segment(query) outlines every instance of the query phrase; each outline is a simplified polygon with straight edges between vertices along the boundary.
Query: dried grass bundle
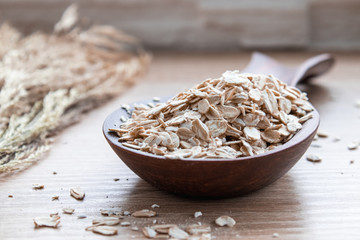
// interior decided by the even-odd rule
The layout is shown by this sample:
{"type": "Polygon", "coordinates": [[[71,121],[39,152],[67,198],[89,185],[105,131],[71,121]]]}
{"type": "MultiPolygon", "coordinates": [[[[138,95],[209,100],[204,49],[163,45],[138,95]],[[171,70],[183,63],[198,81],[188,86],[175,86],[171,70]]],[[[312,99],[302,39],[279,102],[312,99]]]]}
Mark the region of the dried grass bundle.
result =
{"type": "Polygon", "coordinates": [[[93,26],[83,31],[78,25],[77,7],[73,4],[65,11],[61,20],[57,23],[53,34],[37,33],[24,37],[7,23],[0,25],[0,173],[11,171],[37,160],[39,156],[49,149],[54,135],[57,131],[77,121],[81,113],[90,110],[126,90],[147,67],[150,59],[137,40],[110,26],[93,26]]]}

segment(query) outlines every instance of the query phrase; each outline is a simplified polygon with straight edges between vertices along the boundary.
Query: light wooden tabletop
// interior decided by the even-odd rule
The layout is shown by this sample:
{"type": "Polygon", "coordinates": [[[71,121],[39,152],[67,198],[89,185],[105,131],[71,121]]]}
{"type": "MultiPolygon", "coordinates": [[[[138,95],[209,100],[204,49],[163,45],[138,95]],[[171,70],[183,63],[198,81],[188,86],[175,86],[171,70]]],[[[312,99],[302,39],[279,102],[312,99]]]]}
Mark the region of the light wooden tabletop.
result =
{"type": "MultiPolygon", "coordinates": [[[[360,239],[360,149],[351,151],[347,149],[347,144],[354,140],[360,140],[360,108],[355,107],[355,100],[360,98],[360,54],[335,54],[337,61],[335,68],[329,74],[318,79],[314,84],[307,87],[310,99],[321,114],[321,130],[328,133],[330,137],[316,140],[306,153],[316,153],[324,159],[321,163],[314,164],[303,158],[283,177],[273,184],[257,192],[241,197],[219,200],[204,200],[184,198],[166,193],[156,189],[138,177],[126,167],[110,148],[102,135],[101,128],[103,120],[122,103],[126,103],[158,96],[171,95],[190,87],[206,78],[219,76],[224,70],[244,68],[250,57],[250,53],[188,53],[155,53],[153,63],[147,76],[128,92],[104,106],[84,116],[80,123],[67,129],[56,138],[54,146],[47,156],[25,171],[0,178],[0,239],[143,239],[142,231],[132,231],[130,227],[118,227],[119,235],[112,237],[105,237],[83,230],[91,224],[92,219],[100,217],[100,209],[133,211],[151,207],[152,203],[160,205],[156,210],[158,214],[156,218],[144,219],[125,217],[124,219],[140,229],[145,226],[150,226],[155,219],[161,223],[175,223],[183,227],[190,224],[199,222],[211,225],[213,239],[274,239],[273,233],[278,233],[278,239],[360,239]],[[59,229],[42,228],[34,230],[33,217],[45,216],[58,211],[62,219],[59,229]],[[214,220],[221,215],[231,215],[238,223],[232,228],[216,227],[214,220]],[[85,190],[86,196],[83,201],[78,201],[69,196],[69,188],[79,186],[85,190]],[[63,207],[76,208],[73,215],[61,214],[63,207]],[[31,188],[34,183],[45,184],[45,189],[36,191],[31,188]],[[194,211],[201,211],[204,216],[194,219],[194,211]],[[54,195],[59,195],[59,201],[51,201],[54,195]],[[77,219],[78,215],[87,215],[85,219],[77,219]],[[341,141],[333,141],[337,137],[341,141]]],[[[315,53],[285,53],[268,53],[278,60],[294,67],[315,53]]]]}

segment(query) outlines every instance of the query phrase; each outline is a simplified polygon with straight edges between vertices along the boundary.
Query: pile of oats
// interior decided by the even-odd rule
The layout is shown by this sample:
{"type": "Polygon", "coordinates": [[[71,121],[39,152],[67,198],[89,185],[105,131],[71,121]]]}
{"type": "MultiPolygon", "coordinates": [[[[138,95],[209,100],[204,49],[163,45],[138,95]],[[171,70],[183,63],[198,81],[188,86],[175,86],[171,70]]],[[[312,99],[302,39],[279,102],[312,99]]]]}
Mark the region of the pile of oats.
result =
{"type": "Polygon", "coordinates": [[[311,118],[313,108],[309,102],[306,94],[295,88],[289,86],[272,76],[249,74],[242,74],[237,71],[227,71],[219,78],[206,80],[185,92],[180,93],[167,102],[159,104],[153,107],[144,105],[136,106],[132,113],[132,118],[121,125],[120,129],[109,129],[118,134],[120,142],[125,146],[169,158],[234,158],[264,153],[290,140],[302,126],[304,122],[311,118]]]}

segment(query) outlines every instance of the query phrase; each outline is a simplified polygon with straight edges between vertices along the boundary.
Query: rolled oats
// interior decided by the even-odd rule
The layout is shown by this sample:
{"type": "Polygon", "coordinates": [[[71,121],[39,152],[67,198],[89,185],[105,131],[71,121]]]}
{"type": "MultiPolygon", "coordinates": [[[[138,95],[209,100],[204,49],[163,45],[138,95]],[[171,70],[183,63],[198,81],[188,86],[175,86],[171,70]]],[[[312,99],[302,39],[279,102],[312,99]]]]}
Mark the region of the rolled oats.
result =
{"type": "Polygon", "coordinates": [[[123,226],[129,226],[132,224],[129,222],[121,222],[120,225],[123,226]]]}
{"type": "Polygon", "coordinates": [[[44,185],[38,184],[33,184],[33,189],[36,190],[40,190],[44,189],[44,185]]]}
{"type": "Polygon", "coordinates": [[[198,211],[194,213],[194,217],[197,218],[203,215],[201,211],[198,211]]]}
{"type": "Polygon", "coordinates": [[[328,133],[320,131],[317,131],[317,136],[321,138],[327,138],[329,136],[328,133]]]}
{"type": "Polygon", "coordinates": [[[142,218],[146,218],[155,217],[157,215],[155,211],[150,210],[146,209],[144,209],[142,210],[133,212],[131,215],[134,217],[142,218]]]}
{"type": "Polygon", "coordinates": [[[62,209],[63,213],[68,214],[73,214],[75,210],[76,209],[70,208],[64,208],[62,209]]]}
{"type": "Polygon", "coordinates": [[[347,146],[349,150],[356,150],[360,144],[360,142],[358,141],[352,141],[352,142],[347,145],[349,146],[347,146]]]}
{"type": "Polygon", "coordinates": [[[57,228],[60,223],[60,216],[55,215],[51,217],[37,217],[33,219],[35,226],[35,228],[44,227],[48,227],[57,228]]]}
{"type": "Polygon", "coordinates": [[[241,74],[237,71],[227,71],[219,79],[208,79],[187,91],[180,93],[165,103],[159,103],[153,107],[135,105],[131,118],[122,124],[119,129],[108,129],[117,134],[121,143],[127,147],[164,156],[169,159],[194,158],[234,158],[242,156],[250,156],[268,151],[288,141],[302,128],[302,124],[313,117],[311,112],[314,108],[309,104],[306,94],[295,88],[288,86],[272,76],[249,74],[241,74]]]}
{"type": "Polygon", "coordinates": [[[144,227],[142,230],[143,234],[148,238],[152,238],[156,237],[157,233],[156,232],[153,228],[148,227],[144,227]]]}
{"type": "Polygon", "coordinates": [[[319,156],[314,154],[310,154],[306,156],[307,160],[313,162],[317,163],[315,162],[321,162],[322,160],[323,159],[319,156]]]}
{"type": "Polygon", "coordinates": [[[215,221],[215,222],[217,225],[222,227],[223,226],[233,227],[236,223],[236,221],[232,218],[228,216],[220,216],[222,217],[218,217],[215,221]]]}
{"type": "Polygon", "coordinates": [[[52,197],[52,201],[59,200],[59,196],[57,195],[56,195],[52,197]]]}
{"type": "Polygon", "coordinates": [[[189,236],[189,234],[183,230],[176,226],[170,228],[168,233],[170,236],[170,237],[181,240],[182,239],[187,239],[189,236]]]}
{"type": "Polygon", "coordinates": [[[101,225],[114,226],[119,224],[120,223],[120,219],[117,217],[105,217],[107,218],[95,219],[92,221],[93,226],[94,225],[101,225]]]}
{"type": "Polygon", "coordinates": [[[95,233],[102,234],[100,235],[110,236],[117,235],[118,233],[118,232],[117,228],[109,226],[95,226],[90,229],[95,233]]]}
{"type": "Polygon", "coordinates": [[[169,229],[173,227],[177,227],[177,225],[175,224],[160,224],[158,225],[153,225],[152,228],[153,229],[158,233],[164,234],[168,234],[169,233],[169,229]]]}
{"type": "Polygon", "coordinates": [[[79,200],[83,200],[85,196],[85,192],[79,187],[75,188],[71,188],[70,191],[70,195],[76,199],[79,200]]]}

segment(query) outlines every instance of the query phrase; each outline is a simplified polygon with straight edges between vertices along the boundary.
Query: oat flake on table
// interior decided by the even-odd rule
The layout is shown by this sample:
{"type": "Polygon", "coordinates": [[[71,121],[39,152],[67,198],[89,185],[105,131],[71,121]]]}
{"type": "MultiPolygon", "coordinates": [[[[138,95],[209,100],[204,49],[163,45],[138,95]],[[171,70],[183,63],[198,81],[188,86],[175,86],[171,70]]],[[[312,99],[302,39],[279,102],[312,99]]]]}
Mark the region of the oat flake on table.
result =
{"type": "Polygon", "coordinates": [[[70,191],[70,195],[74,198],[78,200],[83,200],[85,196],[85,192],[79,187],[74,187],[76,188],[71,188],[70,191]]]}
{"type": "Polygon", "coordinates": [[[36,228],[42,227],[46,227],[57,228],[60,223],[60,216],[54,215],[55,216],[45,217],[36,217],[33,219],[35,227],[36,228]]]}
{"type": "Polygon", "coordinates": [[[117,134],[121,143],[127,147],[175,159],[182,158],[235,158],[245,156],[250,156],[263,153],[287,142],[301,129],[303,124],[312,117],[313,108],[309,102],[306,94],[295,88],[289,86],[270,75],[242,74],[237,71],[226,71],[220,78],[206,80],[185,92],[181,92],[165,103],[159,103],[154,108],[144,104],[135,106],[130,119],[121,125],[119,129],[108,129],[117,134]]]}

